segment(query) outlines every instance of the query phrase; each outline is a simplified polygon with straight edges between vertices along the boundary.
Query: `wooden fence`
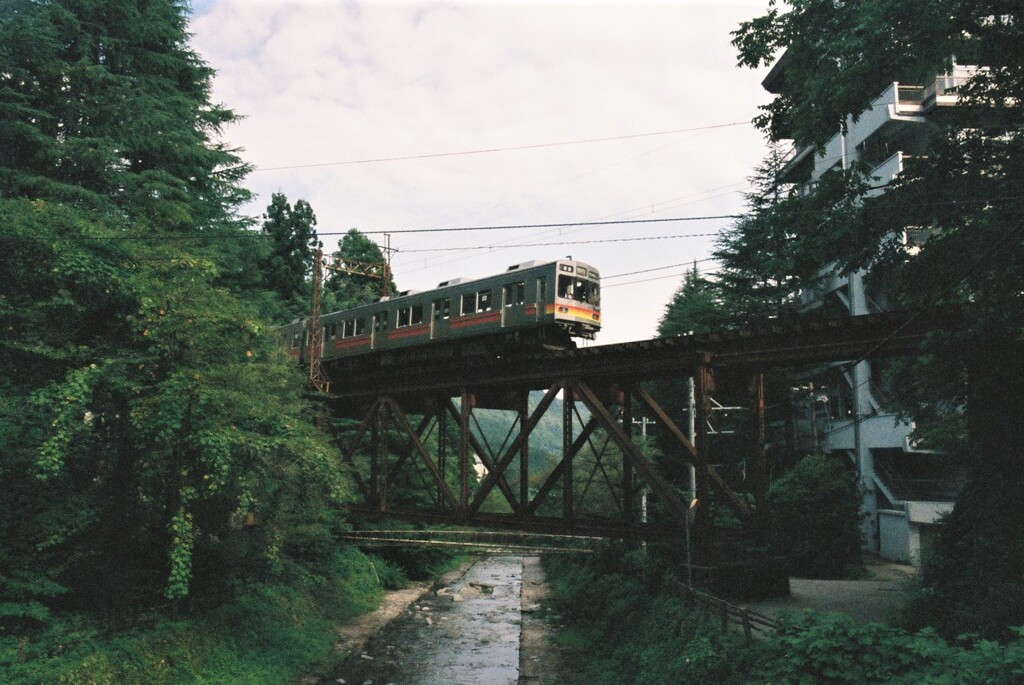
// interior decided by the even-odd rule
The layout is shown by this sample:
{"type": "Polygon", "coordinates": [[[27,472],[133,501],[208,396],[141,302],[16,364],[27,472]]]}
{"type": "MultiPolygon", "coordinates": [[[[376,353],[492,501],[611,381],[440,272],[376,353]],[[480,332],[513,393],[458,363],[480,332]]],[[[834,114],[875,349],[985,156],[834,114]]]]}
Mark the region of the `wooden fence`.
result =
{"type": "Polygon", "coordinates": [[[753,639],[754,632],[765,634],[776,632],[779,624],[775,619],[739,606],[732,604],[685,583],[679,582],[673,585],[679,594],[686,599],[703,604],[714,614],[720,618],[722,631],[728,630],[730,624],[742,627],[745,643],[749,646],[753,639]]]}

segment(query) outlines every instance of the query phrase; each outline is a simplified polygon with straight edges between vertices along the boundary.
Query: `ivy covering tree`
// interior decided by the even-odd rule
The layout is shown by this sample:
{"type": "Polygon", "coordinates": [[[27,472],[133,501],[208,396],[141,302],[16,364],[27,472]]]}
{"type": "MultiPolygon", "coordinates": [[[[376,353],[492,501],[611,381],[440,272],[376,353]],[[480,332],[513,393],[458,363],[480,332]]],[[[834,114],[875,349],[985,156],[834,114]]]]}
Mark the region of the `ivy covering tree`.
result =
{"type": "Polygon", "coordinates": [[[1024,461],[1016,428],[1024,401],[1024,242],[1018,202],[1024,191],[1024,34],[1024,11],[1018,3],[969,0],[870,0],[854,3],[823,0],[772,1],[766,14],[742,25],[733,35],[741,66],[770,65],[784,53],[782,88],[755,122],[774,140],[791,139],[820,149],[891,82],[927,84],[955,63],[978,67],[958,89],[960,100],[934,127],[927,155],[907,160],[904,170],[881,194],[868,195],[877,182],[862,164],[825,174],[809,197],[785,199],[786,213],[766,216],[792,237],[793,257],[851,272],[864,268],[890,283],[892,300],[914,310],[969,303],[969,333],[946,337],[922,355],[913,372],[955,382],[921,382],[904,389],[905,408],[924,420],[950,415],[954,431],[967,393],[955,380],[968,378],[970,401],[966,406],[967,432],[958,436],[965,445],[972,477],[947,522],[933,563],[925,568],[921,615],[950,635],[968,631],[1004,636],[1007,626],[1024,623],[1024,557],[1019,532],[1024,526],[1024,461]],[[948,363],[950,347],[972,350],[964,373],[948,363]],[[907,230],[928,232],[929,238],[919,250],[910,251],[902,238],[907,230]],[[946,396],[916,394],[943,388],[946,396]]]}
{"type": "Polygon", "coordinates": [[[286,365],[273,330],[259,312],[260,293],[275,287],[260,281],[255,238],[236,211],[249,194],[239,184],[249,167],[218,139],[221,129],[235,120],[234,113],[209,101],[211,71],[188,46],[184,0],[4,0],[0,5],[0,364],[0,476],[0,631],[20,633],[45,620],[55,606],[108,612],[211,596],[280,570],[284,554],[302,555],[306,540],[343,525],[334,505],[345,499],[348,485],[337,468],[336,453],[308,421],[301,377],[286,365]]]}

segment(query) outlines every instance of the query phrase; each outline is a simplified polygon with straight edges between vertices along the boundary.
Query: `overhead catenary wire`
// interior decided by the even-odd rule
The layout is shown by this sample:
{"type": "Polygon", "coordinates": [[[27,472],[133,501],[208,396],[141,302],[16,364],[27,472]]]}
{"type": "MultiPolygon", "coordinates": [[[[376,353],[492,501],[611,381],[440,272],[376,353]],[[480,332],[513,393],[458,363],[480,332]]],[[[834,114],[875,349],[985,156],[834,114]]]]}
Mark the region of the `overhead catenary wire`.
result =
{"type": "Polygon", "coordinates": [[[617,141],[725,128],[746,125],[752,125],[750,121],[741,121],[662,131],[566,141],[511,146],[403,156],[369,158],[363,159],[253,168],[253,172],[259,172],[370,164],[461,156],[488,154],[501,152],[529,150],[617,141]]]}
{"type": "Polygon", "coordinates": [[[559,241],[535,243],[518,243],[514,245],[489,246],[485,245],[438,248],[421,248],[409,250],[395,250],[400,254],[431,252],[443,252],[476,250],[485,251],[494,247],[501,249],[506,249],[522,247],[539,247],[573,245],[618,243],[625,242],[640,242],[718,236],[719,232],[712,233],[700,233],[654,236],[648,236],[625,238],[614,238],[566,241],[559,241]]]}

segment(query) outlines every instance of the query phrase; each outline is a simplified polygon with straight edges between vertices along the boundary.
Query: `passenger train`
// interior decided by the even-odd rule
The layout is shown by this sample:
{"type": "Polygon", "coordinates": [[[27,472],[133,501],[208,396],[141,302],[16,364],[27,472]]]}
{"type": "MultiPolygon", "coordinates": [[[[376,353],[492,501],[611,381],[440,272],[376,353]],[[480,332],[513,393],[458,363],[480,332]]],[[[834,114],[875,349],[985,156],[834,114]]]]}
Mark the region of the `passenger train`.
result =
{"type": "MultiPolygon", "coordinates": [[[[601,325],[599,272],[584,262],[567,258],[549,262],[535,261],[512,265],[500,274],[477,279],[458,278],[442,282],[434,290],[402,293],[370,304],[321,316],[322,336],[322,360],[353,358],[378,352],[390,360],[428,358],[439,352],[449,356],[574,347],[574,338],[593,340],[601,325]],[[403,350],[402,355],[386,353],[403,350]]],[[[304,361],[308,354],[308,322],[298,320],[280,329],[290,354],[304,361]]]]}

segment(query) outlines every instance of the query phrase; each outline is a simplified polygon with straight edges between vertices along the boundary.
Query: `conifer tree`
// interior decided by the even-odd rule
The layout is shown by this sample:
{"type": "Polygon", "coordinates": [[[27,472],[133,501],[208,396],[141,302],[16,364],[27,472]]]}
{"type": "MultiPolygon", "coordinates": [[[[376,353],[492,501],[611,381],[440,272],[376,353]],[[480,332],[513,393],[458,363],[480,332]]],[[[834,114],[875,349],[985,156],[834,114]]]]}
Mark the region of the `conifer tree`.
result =
{"type": "MultiPolygon", "coordinates": [[[[188,46],[186,3],[178,0],[3,0],[0,11],[0,318],[4,332],[0,340],[0,470],[6,493],[0,500],[0,627],[43,621],[58,595],[63,606],[110,611],[226,589],[232,581],[273,570],[275,555],[295,544],[294,510],[330,512],[323,504],[343,499],[347,486],[334,464],[335,453],[305,419],[301,377],[285,364],[274,332],[260,317],[260,289],[252,286],[252,239],[237,208],[249,193],[239,184],[248,167],[218,136],[236,115],[209,101],[211,70],[188,46]]],[[[335,526],[337,513],[303,523],[304,528],[335,526]]]]}

